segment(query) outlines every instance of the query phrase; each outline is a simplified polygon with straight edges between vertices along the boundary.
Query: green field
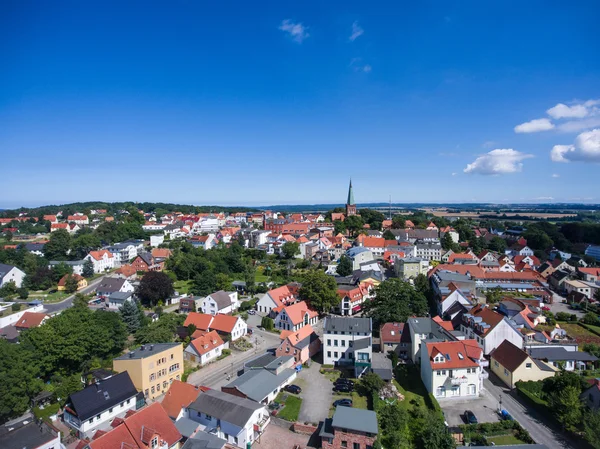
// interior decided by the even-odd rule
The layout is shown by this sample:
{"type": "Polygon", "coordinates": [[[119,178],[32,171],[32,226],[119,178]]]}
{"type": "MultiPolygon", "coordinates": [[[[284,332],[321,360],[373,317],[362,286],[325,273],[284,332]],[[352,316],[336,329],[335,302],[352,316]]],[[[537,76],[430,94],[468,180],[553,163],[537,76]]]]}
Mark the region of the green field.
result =
{"type": "Polygon", "coordinates": [[[489,444],[493,443],[497,446],[527,444],[527,443],[519,439],[513,435],[505,435],[501,436],[487,437],[487,441],[489,444]]]}
{"type": "Polygon", "coordinates": [[[255,283],[261,283],[270,281],[269,276],[268,276],[264,274],[264,267],[261,266],[256,269],[255,276],[255,283]]]}
{"type": "Polygon", "coordinates": [[[276,401],[285,405],[282,410],[278,412],[277,417],[278,417],[287,421],[293,422],[297,421],[300,410],[302,403],[302,399],[298,397],[291,394],[288,394],[287,398],[284,402],[282,399],[284,394],[281,393],[277,396],[276,401]]]}
{"type": "Polygon", "coordinates": [[[188,294],[193,282],[192,280],[189,280],[185,281],[178,281],[174,282],[174,289],[180,294],[188,294]]]}

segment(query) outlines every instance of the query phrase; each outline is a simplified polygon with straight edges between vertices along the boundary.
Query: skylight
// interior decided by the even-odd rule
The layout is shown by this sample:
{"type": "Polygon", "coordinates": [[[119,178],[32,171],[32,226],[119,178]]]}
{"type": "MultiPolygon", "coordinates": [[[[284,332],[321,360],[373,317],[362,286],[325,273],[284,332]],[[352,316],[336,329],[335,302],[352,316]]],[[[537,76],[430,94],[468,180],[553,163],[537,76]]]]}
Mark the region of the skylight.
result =
{"type": "Polygon", "coordinates": [[[458,352],[458,354],[457,354],[459,359],[462,360],[464,359],[464,357],[462,353],[458,352]]]}
{"type": "Polygon", "coordinates": [[[445,355],[447,360],[451,360],[451,358],[449,354],[447,352],[445,355]]]}

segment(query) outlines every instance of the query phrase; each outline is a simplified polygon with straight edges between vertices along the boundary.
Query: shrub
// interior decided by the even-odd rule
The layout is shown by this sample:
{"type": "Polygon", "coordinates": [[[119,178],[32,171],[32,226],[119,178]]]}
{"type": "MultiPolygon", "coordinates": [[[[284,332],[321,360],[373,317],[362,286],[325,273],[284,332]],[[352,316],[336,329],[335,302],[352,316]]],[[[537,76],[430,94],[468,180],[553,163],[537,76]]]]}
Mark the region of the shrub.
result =
{"type": "Polygon", "coordinates": [[[17,312],[21,310],[21,304],[19,303],[13,303],[11,307],[11,308],[13,312],[17,312]]]}
{"type": "Polygon", "coordinates": [[[599,323],[598,317],[595,313],[591,312],[587,312],[589,313],[586,313],[583,319],[583,323],[590,325],[598,325],[599,323]]]}
{"type": "Polygon", "coordinates": [[[29,296],[29,292],[26,287],[22,287],[18,289],[18,292],[19,298],[24,300],[28,298],[29,296]]]}
{"type": "Polygon", "coordinates": [[[261,326],[266,330],[273,330],[274,326],[274,324],[273,319],[272,319],[269,317],[263,317],[261,321],[261,326]]]}
{"type": "Polygon", "coordinates": [[[570,321],[571,319],[571,314],[570,314],[566,312],[557,312],[555,316],[558,321],[570,321]]]}

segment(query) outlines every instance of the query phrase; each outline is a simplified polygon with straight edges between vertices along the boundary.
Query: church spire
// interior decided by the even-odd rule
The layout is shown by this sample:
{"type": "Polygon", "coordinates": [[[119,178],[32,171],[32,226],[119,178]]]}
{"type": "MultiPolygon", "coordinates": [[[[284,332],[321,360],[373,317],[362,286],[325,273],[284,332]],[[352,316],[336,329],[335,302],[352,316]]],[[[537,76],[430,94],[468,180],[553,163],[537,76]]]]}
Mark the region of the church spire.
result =
{"type": "Polygon", "coordinates": [[[349,188],[348,192],[347,205],[354,205],[355,203],[354,199],[353,188],[351,179],[350,178],[349,188]]]}

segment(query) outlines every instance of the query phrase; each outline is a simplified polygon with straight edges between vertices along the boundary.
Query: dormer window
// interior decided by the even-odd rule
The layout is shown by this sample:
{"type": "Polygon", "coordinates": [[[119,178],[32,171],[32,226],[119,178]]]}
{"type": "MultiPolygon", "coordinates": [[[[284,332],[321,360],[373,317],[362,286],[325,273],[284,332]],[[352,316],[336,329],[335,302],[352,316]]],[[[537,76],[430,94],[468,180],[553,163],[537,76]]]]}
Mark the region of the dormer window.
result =
{"type": "Polygon", "coordinates": [[[435,363],[439,363],[444,362],[444,357],[441,355],[439,354],[435,356],[434,361],[435,363]]]}

